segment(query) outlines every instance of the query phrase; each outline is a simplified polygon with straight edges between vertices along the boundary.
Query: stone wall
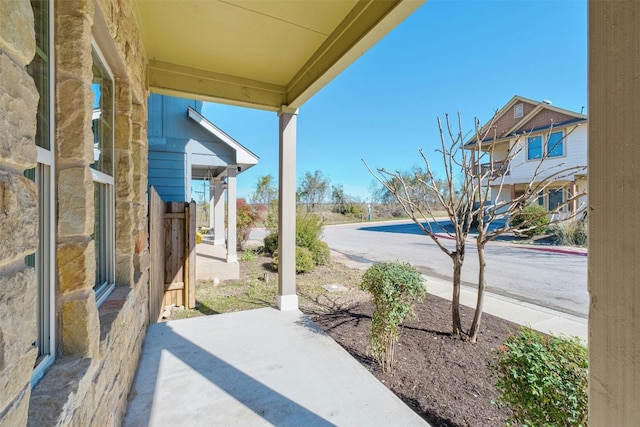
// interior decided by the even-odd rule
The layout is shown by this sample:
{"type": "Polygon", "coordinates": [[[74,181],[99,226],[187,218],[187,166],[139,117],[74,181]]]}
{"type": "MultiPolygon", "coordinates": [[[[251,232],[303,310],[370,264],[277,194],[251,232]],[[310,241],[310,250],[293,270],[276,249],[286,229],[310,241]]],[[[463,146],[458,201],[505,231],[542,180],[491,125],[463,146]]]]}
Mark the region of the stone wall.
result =
{"type": "Polygon", "coordinates": [[[148,323],[148,303],[147,166],[146,58],[130,0],[66,0],[55,4],[55,119],[56,253],[56,361],[32,390],[30,383],[37,352],[32,345],[36,336],[34,309],[36,297],[35,271],[24,264],[25,256],[35,252],[38,244],[38,198],[36,185],[24,176],[24,171],[36,165],[35,139],[38,95],[34,82],[25,70],[35,54],[34,18],[29,0],[0,1],[0,107],[0,426],[38,425],[118,425],[126,407],[127,395],[132,382],[148,323]],[[93,160],[92,38],[100,48],[115,76],[115,147],[114,160],[116,288],[101,306],[97,307],[93,285],[95,280],[94,213],[94,189],[90,166],[93,160]]]}
{"type": "Polygon", "coordinates": [[[25,266],[24,257],[36,250],[38,241],[37,190],[35,184],[24,176],[24,171],[36,165],[36,148],[35,143],[38,94],[35,84],[25,68],[35,55],[35,40],[33,12],[28,0],[0,2],[0,98],[0,425],[16,426],[25,424],[31,390],[29,384],[31,374],[38,351],[32,346],[35,336],[36,320],[33,315],[36,293],[34,269],[25,266]]]}

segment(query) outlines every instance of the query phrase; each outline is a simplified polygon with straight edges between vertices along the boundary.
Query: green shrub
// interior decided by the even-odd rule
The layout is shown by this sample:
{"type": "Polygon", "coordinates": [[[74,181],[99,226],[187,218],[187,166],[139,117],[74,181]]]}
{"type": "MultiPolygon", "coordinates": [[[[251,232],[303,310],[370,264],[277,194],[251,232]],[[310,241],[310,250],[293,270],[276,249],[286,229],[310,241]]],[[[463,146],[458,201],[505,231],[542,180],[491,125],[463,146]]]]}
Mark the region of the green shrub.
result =
{"type": "Polygon", "coordinates": [[[510,336],[504,344],[497,349],[497,362],[488,366],[497,379],[496,386],[501,394],[496,404],[507,405],[512,409],[513,417],[512,421],[518,425],[539,426],[587,426],[588,392],[588,367],[587,350],[578,337],[571,338],[546,336],[523,326],[517,335],[510,336]]]}
{"type": "Polygon", "coordinates": [[[375,307],[372,319],[372,327],[370,339],[370,350],[373,357],[379,362],[384,372],[392,369],[394,358],[394,347],[399,337],[399,326],[408,315],[413,315],[415,302],[423,299],[426,293],[422,277],[418,271],[406,263],[376,263],[365,272],[360,288],[372,293],[375,307]]]}
{"type": "Polygon", "coordinates": [[[314,270],[316,265],[314,261],[313,256],[311,252],[308,248],[302,247],[296,247],[296,273],[300,274],[301,273],[310,272],[314,270]]]}
{"type": "Polygon", "coordinates": [[[278,247],[278,233],[276,232],[271,232],[271,233],[267,235],[264,239],[264,249],[265,253],[271,254],[273,255],[277,249],[278,247]]]}
{"type": "Polygon", "coordinates": [[[574,246],[587,246],[588,242],[588,229],[586,221],[573,218],[569,220],[557,223],[552,226],[552,231],[555,236],[556,241],[559,245],[574,246]]]}
{"type": "Polygon", "coordinates": [[[328,263],[330,259],[330,250],[328,245],[325,241],[318,240],[313,244],[311,248],[309,248],[311,254],[315,265],[324,265],[328,263]]]}
{"type": "MultiPolygon", "coordinates": [[[[322,234],[322,222],[319,217],[313,214],[307,214],[305,215],[299,214],[296,219],[296,245],[307,249],[311,254],[315,265],[324,265],[330,260],[330,251],[328,245],[320,239],[322,234]]],[[[278,232],[276,231],[266,236],[264,240],[264,249],[266,253],[274,254],[278,247],[278,232]]]]}
{"type": "Polygon", "coordinates": [[[245,249],[247,250],[244,250],[241,256],[241,261],[249,262],[254,260],[256,256],[256,252],[250,249],[245,249]]]}
{"type": "Polygon", "coordinates": [[[313,214],[308,214],[304,215],[297,215],[296,222],[296,245],[298,246],[305,247],[311,250],[311,249],[316,242],[320,240],[323,228],[322,222],[318,216],[313,214]]]}
{"type": "Polygon", "coordinates": [[[511,224],[527,236],[530,237],[543,233],[546,229],[550,221],[547,210],[543,206],[536,204],[530,204],[525,207],[518,213],[512,217],[511,224]]]}
{"type": "MultiPolygon", "coordinates": [[[[314,261],[313,257],[309,249],[302,247],[296,246],[296,273],[299,274],[314,271],[316,265],[314,261]]],[[[279,265],[279,261],[278,252],[277,250],[273,253],[273,257],[271,265],[274,271],[278,271],[279,265]]]]}

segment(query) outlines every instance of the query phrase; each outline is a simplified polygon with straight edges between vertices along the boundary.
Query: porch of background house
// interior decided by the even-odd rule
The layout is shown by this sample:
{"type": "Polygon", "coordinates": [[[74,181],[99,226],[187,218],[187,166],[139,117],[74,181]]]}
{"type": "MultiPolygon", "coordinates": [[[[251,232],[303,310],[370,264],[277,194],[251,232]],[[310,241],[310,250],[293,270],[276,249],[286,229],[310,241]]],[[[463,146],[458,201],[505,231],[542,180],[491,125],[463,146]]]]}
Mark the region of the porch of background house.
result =
{"type": "Polygon", "coordinates": [[[217,279],[222,280],[237,279],[239,276],[239,266],[238,262],[227,263],[227,255],[228,253],[226,243],[218,244],[214,241],[214,236],[210,234],[203,234],[201,243],[196,245],[196,282],[200,280],[213,280],[217,279]]]}

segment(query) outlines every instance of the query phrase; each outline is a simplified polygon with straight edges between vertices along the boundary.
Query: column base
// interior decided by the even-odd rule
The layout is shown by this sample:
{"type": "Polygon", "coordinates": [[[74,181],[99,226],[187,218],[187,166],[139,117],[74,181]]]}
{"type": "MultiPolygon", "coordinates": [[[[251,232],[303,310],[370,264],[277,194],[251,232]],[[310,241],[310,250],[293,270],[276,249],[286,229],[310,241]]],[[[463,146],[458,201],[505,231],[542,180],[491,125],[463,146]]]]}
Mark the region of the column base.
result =
{"type": "Polygon", "coordinates": [[[280,311],[287,311],[298,310],[298,295],[277,295],[277,305],[280,311]]]}
{"type": "Polygon", "coordinates": [[[237,263],[238,261],[237,255],[233,254],[235,255],[227,255],[226,260],[227,263],[237,263]]]}

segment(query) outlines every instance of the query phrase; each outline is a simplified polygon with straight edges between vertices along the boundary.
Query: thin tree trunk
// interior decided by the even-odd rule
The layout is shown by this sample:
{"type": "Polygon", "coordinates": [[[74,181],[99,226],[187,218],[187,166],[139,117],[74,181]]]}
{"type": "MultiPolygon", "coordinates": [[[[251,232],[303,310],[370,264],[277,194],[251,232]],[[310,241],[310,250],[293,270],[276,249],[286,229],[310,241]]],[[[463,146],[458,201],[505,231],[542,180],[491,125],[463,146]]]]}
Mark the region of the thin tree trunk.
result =
{"type": "Polygon", "coordinates": [[[456,256],[452,257],[453,261],[453,284],[452,307],[452,332],[454,336],[460,334],[462,330],[460,315],[460,297],[461,277],[462,261],[456,253],[456,256]]]}
{"type": "Polygon", "coordinates": [[[485,272],[486,262],[485,257],[484,246],[478,238],[477,248],[479,267],[477,301],[473,321],[469,333],[469,342],[476,343],[481,320],[481,318],[483,311],[483,307],[484,293],[486,285],[485,272]]]}

